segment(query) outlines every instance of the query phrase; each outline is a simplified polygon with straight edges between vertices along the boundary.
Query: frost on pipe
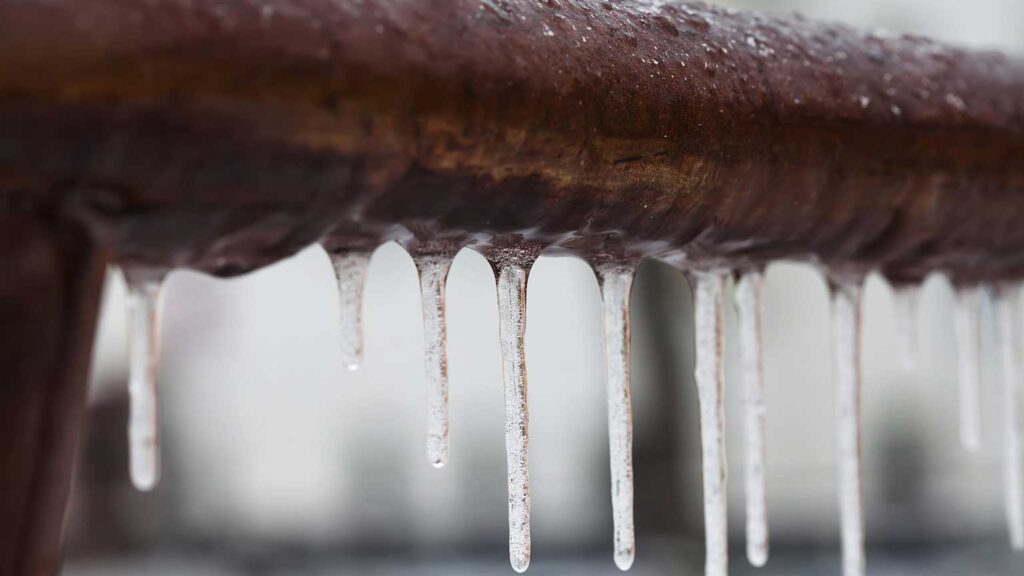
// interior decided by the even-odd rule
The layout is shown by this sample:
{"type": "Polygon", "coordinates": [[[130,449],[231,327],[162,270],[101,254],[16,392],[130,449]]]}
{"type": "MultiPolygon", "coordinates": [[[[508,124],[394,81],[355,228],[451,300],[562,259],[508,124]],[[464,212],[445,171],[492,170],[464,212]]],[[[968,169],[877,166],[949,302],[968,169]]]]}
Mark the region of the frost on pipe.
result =
{"type": "Polygon", "coordinates": [[[609,445],[613,531],[614,561],[619,569],[628,570],[634,562],[636,553],[633,507],[634,502],[633,443],[633,427],[630,382],[630,325],[629,304],[636,263],[604,262],[594,266],[600,284],[603,308],[609,445]]]}
{"type": "Polygon", "coordinates": [[[138,490],[147,491],[153,489],[159,480],[160,470],[159,416],[157,386],[160,349],[160,309],[163,273],[144,269],[126,268],[124,274],[128,290],[129,342],[129,382],[128,386],[130,402],[128,431],[131,481],[138,490]]]}
{"type": "Polygon", "coordinates": [[[763,272],[759,270],[741,272],[735,285],[735,301],[737,313],[742,380],[744,389],[745,438],[745,468],[747,558],[752,565],[760,567],[768,561],[768,539],[765,468],[765,419],[764,374],[762,358],[763,314],[763,272]]]}

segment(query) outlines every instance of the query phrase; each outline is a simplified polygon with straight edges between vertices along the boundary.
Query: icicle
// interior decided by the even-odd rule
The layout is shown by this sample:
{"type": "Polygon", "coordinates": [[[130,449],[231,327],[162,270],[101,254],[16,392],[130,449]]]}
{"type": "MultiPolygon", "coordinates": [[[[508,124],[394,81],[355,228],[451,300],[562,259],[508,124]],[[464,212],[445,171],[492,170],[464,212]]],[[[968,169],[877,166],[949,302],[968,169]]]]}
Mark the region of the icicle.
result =
{"type": "Polygon", "coordinates": [[[750,563],[757,567],[764,566],[768,557],[768,535],[766,503],[765,458],[765,432],[764,376],[762,362],[763,276],[760,271],[747,271],[740,276],[735,288],[735,301],[738,318],[740,352],[745,399],[746,459],[745,467],[747,556],[750,563]]]}
{"type": "Polygon", "coordinates": [[[917,366],[919,353],[918,325],[917,320],[919,300],[919,288],[915,286],[894,288],[892,293],[897,333],[900,343],[902,364],[906,370],[912,370],[917,366]]]}
{"type": "Polygon", "coordinates": [[[1020,402],[1020,385],[1018,357],[1019,345],[1017,326],[1019,311],[1016,298],[1016,290],[1002,289],[998,293],[996,304],[997,308],[996,320],[998,325],[999,346],[1001,361],[1003,388],[1005,396],[1003,403],[1005,426],[1004,455],[1004,481],[1006,516],[1010,536],[1011,546],[1016,550],[1024,549],[1024,484],[1022,484],[1022,470],[1021,433],[1019,416],[1020,402]]]}
{"type": "Polygon", "coordinates": [[[980,413],[979,390],[980,368],[978,359],[979,351],[979,338],[980,290],[975,287],[957,290],[956,305],[954,314],[958,353],[960,434],[962,446],[970,451],[976,451],[980,446],[980,413]]]}
{"type": "Polygon", "coordinates": [[[428,427],[427,456],[434,467],[442,467],[447,463],[449,454],[448,368],[446,347],[445,284],[454,254],[446,253],[415,254],[414,260],[419,273],[424,327],[425,363],[428,398],[428,427]]]}
{"type": "Polygon", "coordinates": [[[864,533],[861,480],[860,390],[861,386],[860,356],[861,314],[860,310],[861,290],[860,285],[851,283],[832,287],[832,316],[834,377],[836,385],[836,392],[839,483],[843,576],[863,576],[865,572],[864,533]]]}
{"type": "Polygon", "coordinates": [[[135,487],[143,492],[154,488],[160,477],[160,457],[157,394],[157,379],[159,362],[160,312],[162,274],[153,274],[146,270],[134,270],[126,269],[124,274],[128,289],[129,335],[129,397],[130,403],[128,433],[129,441],[130,477],[135,487]]]}
{"type": "Polygon", "coordinates": [[[706,548],[705,576],[727,576],[728,565],[725,436],[723,392],[724,384],[723,359],[723,312],[725,275],[720,272],[699,272],[693,274],[695,319],[696,362],[695,373],[700,409],[706,548]]]}
{"type": "Polygon", "coordinates": [[[363,353],[362,298],[364,285],[368,270],[371,253],[364,251],[354,251],[331,254],[331,258],[337,279],[340,301],[341,353],[344,364],[351,370],[357,369],[361,362],[363,353]]]}
{"type": "Polygon", "coordinates": [[[630,568],[635,558],[635,537],[633,511],[634,495],[632,452],[632,414],[630,388],[630,334],[629,301],[635,269],[633,265],[615,264],[599,265],[596,270],[601,285],[604,321],[607,398],[614,540],[614,560],[617,567],[624,571],[630,568]]]}
{"type": "Polygon", "coordinates": [[[521,573],[529,567],[531,549],[530,528],[530,497],[528,467],[528,397],[524,348],[527,276],[536,254],[529,255],[517,248],[496,248],[488,257],[496,271],[499,312],[499,329],[502,357],[506,418],[506,433],[509,521],[509,540],[510,561],[514,570],[521,573]]]}

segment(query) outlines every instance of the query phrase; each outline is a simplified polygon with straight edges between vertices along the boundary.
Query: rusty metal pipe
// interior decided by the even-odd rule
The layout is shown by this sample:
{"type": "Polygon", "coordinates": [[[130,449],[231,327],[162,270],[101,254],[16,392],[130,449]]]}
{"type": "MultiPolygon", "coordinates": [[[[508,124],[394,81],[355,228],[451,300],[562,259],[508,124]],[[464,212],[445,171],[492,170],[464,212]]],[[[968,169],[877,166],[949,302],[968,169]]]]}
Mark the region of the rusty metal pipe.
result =
{"type": "Polygon", "coordinates": [[[649,2],[450,0],[341,2],[228,0],[221,2],[90,0],[68,3],[0,0],[0,191],[19,205],[55,207],[83,221],[122,259],[234,274],[256,268],[326,236],[335,247],[414,235],[469,240],[510,233],[587,252],[612,247],[684,261],[699,259],[738,266],[780,258],[812,259],[843,267],[883,269],[891,278],[911,280],[938,268],[963,281],[1022,276],[1024,268],[1024,63],[998,54],[960,50],[915,37],[866,34],[844,26],[726,11],[701,5],[649,2]]]}
{"type": "Polygon", "coordinates": [[[663,258],[680,265],[751,266],[779,258],[809,259],[854,272],[879,268],[895,281],[912,281],[937,268],[964,282],[1024,277],[1024,63],[994,53],[959,50],[916,37],[868,35],[846,27],[724,11],[705,6],[648,1],[402,0],[76,0],[0,0],[0,251],[7,274],[0,280],[1,354],[10,379],[0,385],[0,440],[5,465],[0,476],[0,573],[49,575],[57,568],[60,532],[84,396],[82,390],[102,264],[107,259],[157,266],[187,266],[222,275],[241,273],[274,261],[318,240],[333,250],[362,249],[388,239],[457,244],[525,239],[594,257],[617,251],[663,258]]]}

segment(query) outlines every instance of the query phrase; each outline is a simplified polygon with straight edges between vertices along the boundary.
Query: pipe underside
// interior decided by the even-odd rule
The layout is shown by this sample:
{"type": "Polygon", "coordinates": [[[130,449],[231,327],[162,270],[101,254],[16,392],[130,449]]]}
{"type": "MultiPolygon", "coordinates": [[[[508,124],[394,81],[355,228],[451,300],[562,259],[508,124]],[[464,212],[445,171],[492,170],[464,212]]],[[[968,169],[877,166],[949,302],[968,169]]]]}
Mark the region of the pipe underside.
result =
{"type": "Polygon", "coordinates": [[[999,54],[955,49],[917,37],[868,34],[850,28],[679,3],[509,0],[191,1],[83,0],[60,2],[0,0],[0,210],[40,211],[84,223],[117,260],[138,264],[191,267],[222,275],[245,273],[321,240],[332,250],[370,246],[389,239],[411,242],[442,239],[457,244],[519,238],[588,255],[652,256],[693,267],[751,267],[779,258],[809,260],[856,272],[878,269],[897,282],[918,280],[931,270],[947,271],[957,283],[1020,278],[1024,268],[1024,63],[999,54]]]}

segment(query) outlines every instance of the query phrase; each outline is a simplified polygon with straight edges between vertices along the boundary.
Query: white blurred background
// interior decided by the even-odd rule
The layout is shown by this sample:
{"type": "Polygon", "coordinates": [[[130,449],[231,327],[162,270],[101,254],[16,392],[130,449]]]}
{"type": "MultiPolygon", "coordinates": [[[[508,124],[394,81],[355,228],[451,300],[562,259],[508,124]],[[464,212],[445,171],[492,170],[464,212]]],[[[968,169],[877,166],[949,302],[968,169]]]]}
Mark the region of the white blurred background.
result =
{"type": "MultiPolygon", "coordinates": [[[[494,279],[481,256],[466,249],[456,258],[447,286],[453,453],[446,469],[432,469],[425,455],[426,403],[418,286],[412,260],[391,243],[375,252],[365,293],[365,360],[361,369],[351,373],[340,364],[335,283],[326,255],[318,247],[237,280],[218,280],[189,272],[172,273],[166,285],[160,382],[165,477],[153,494],[136,494],[128,483],[125,440],[126,325],[124,287],[118,274],[108,278],[92,376],[91,419],[72,508],[67,574],[318,574],[350,569],[365,573],[508,573],[504,425],[494,279]]],[[[983,315],[983,449],[970,455],[958,447],[956,369],[949,284],[935,275],[924,286],[919,323],[921,358],[913,371],[902,367],[889,288],[876,276],[867,283],[864,320],[864,480],[870,573],[891,574],[1024,574],[1024,561],[1009,554],[1002,509],[999,402],[990,310],[983,315]]],[[[527,351],[531,420],[530,469],[533,494],[533,573],[613,573],[599,291],[590,268],[574,258],[541,258],[529,278],[527,351]]],[[[835,446],[826,288],[817,273],[806,265],[779,263],[768,270],[765,301],[769,518],[774,556],[761,574],[839,573],[835,446]]],[[[638,573],[700,573],[702,527],[696,394],[692,379],[692,325],[689,288],[679,273],[650,262],[642,268],[633,293],[633,381],[636,446],[638,573]]],[[[720,4],[776,12],[800,11],[808,16],[924,34],[960,44],[1024,52],[1024,2],[1001,0],[748,1],[720,4]]],[[[730,513],[734,574],[750,571],[743,559],[742,416],[732,311],[728,308],[727,399],[730,513]]]]}

